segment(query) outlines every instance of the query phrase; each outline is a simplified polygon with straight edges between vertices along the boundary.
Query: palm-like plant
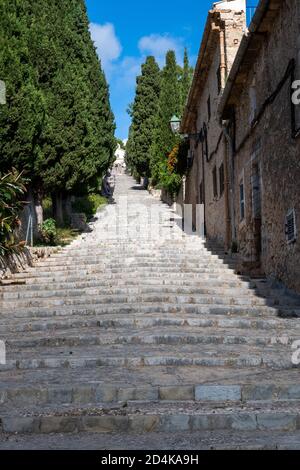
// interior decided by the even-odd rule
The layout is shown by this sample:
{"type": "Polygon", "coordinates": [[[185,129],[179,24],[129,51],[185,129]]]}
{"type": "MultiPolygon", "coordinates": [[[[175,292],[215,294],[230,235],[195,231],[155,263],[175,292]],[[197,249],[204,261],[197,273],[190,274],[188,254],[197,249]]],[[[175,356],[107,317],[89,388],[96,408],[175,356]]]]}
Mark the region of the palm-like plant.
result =
{"type": "Polygon", "coordinates": [[[20,222],[19,215],[21,211],[26,203],[21,199],[26,192],[25,181],[22,174],[18,173],[14,168],[11,172],[3,176],[0,175],[0,259],[12,253],[19,253],[24,246],[24,242],[17,240],[15,236],[16,229],[20,226],[20,222]]]}

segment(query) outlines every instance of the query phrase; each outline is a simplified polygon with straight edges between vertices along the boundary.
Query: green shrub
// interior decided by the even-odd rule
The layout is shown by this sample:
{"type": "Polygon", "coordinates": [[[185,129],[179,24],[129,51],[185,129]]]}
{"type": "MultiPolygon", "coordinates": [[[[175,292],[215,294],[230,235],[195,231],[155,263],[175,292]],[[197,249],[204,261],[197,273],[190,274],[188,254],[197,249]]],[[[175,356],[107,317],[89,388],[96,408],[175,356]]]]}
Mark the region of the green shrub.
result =
{"type": "Polygon", "coordinates": [[[55,245],[57,240],[57,233],[56,222],[55,220],[50,218],[50,219],[45,220],[40,226],[40,236],[43,243],[51,245],[55,245]]]}
{"type": "Polygon", "coordinates": [[[182,178],[182,176],[174,172],[170,172],[167,165],[167,161],[164,161],[159,163],[159,182],[158,187],[162,188],[169,192],[172,195],[176,194],[177,195],[181,186],[182,178]]]}
{"type": "Polygon", "coordinates": [[[92,218],[96,213],[99,207],[107,203],[107,199],[104,197],[98,194],[93,193],[83,197],[77,198],[76,199],[72,206],[73,211],[79,213],[84,213],[87,217],[88,218],[92,218]]]}
{"type": "Polygon", "coordinates": [[[52,199],[49,197],[45,197],[43,200],[42,204],[43,210],[44,220],[52,218],[53,214],[52,205],[52,199]]]}
{"type": "Polygon", "coordinates": [[[23,248],[25,244],[23,241],[18,241],[15,236],[15,231],[20,225],[19,215],[26,203],[22,199],[26,191],[25,184],[27,181],[14,168],[11,172],[3,176],[0,175],[0,258],[10,254],[20,252],[23,248]]]}

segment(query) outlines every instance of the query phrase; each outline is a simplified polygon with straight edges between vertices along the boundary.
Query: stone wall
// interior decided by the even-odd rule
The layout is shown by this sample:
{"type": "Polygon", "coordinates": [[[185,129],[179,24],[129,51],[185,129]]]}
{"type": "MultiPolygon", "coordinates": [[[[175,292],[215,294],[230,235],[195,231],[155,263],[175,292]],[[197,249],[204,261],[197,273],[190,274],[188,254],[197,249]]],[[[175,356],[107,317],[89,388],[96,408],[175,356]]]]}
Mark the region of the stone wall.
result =
{"type": "Polygon", "coordinates": [[[200,131],[206,124],[207,132],[207,150],[206,144],[200,142],[195,139],[191,139],[191,150],[194,155],[193,165],[188,173],[186,181],[185,204],[193,204],[193,224],[196,229],[196,204],[205,202],[205,221],[207,238],[214,240],[227,248],[229,243],[227,234],[226,199],[226,186],[221,192],[220,183],[220,169],[223,164],[225,178],[228,173],[225,152],[226,145],[217,109],[222,90],[220,86],[222,82],[217,79],[220,73],[221,53],[221,33],[225,38],[225,62],[228,75],[235,57],[245,29],[245,11],[234,11],[227,9],[220,11],[222,26],[217,36],[213,41],[214,47],[211,46],[210,55],[210,65],[204,87],[199,95],[197,106],[197,118],[195,124],[195,131],[200,131]],[[216,168],[217,187],[214,192],[213,173],[216,168]],[[209,100],[210,102],[210,118],[209,114],[209,100]]]}
{"type": "Polygon", "coordinates": [[[61,247],[26,247],[23,252],[17,255],[10,256],[10,257],[4,260],[0,260],[0,279],[8,279],[12,274],[24,271],[29,267],[27,266],[32,266],[40,260],[47,258],[53,254],[60,251],[61,247]]]}
{"type": "Polygon", "coordinates": [[[299,5],[297,0],[284,0],[274,23],[271,32],[266,36],[257,60],[253,63],[242,93],[236,107],[236,143],[238,148],[245,139],[246,134],[250,131],[250,135],[235,157],[235,201],[237,237],[242,257],[245,262],[257,262],[260,258],[262,270],[269,276],[274,277],[283,282],[290,288],[300,291],[300,249],[299,236],[295,243],[287,243],[285,229],[286,215],[290,209],[295,209],[298,235],[300,230],[300,138],[292,138],[292,108],[290,92],[291,76],[287,79],[273,101],[266,108],[258,124],[251,130],[250,122],[254,115],[258,115],[266,99],[275,91],[285,75],[289,62],[297,57],[297,42],[300,32],[297,19],[299,5]],[[253,174],[258,168],[260,173],[261,201],[261,230],[256,224],[254,209],[254,199],[253,174]],[[245,187],[245,218],[241,221],[239,185],[243,178],[245,187]],[[256,238],[260,231],[261,242],[256,238]]]}

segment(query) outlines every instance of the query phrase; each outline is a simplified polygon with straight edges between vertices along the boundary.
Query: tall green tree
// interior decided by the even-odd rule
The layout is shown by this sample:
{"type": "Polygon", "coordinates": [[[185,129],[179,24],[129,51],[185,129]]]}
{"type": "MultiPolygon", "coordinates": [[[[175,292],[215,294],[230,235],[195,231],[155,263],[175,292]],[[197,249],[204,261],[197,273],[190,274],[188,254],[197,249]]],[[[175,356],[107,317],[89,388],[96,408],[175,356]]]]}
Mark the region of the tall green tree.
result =
{"type": "Polygon", "coordinates": [[[155,127],[158,108],[158,104],[160,89],[160,70],[153,56],[148,56],[142,67],[141,75],[137,77],[136,86],[136,92],[135,99],[130,111],[132,122],[129,134],[129,138],[126,146],[127,160],[130,167],[139,175],[149,177],[150,175],[150,148],[153,142],[153,132],[155,127]]]}
{"type": "MultiPolygon", "coordinates": [[[[48,191],[53,191],[57,219],[62,219],[64,202],[69,194],[89,191],[97,189],[101,176],[112,162],[115,148],[114,130],[115,130],[114,118],[110,108],[108,87],[90,36],[87,16],[84,1],[80,0],[62,0],[53,2],[53,10],[49,10],[44,20],[44,27],[49,29],[48,36],[55,50],[55,68],[51,71],[51,63],[48,71],[46,85],[51,79],[51,86],[43,87],[47,98],[48,107],[47,124],[44,129],[43,138],[43,158],[39,163],[38,172],[43,175],[44,185],[48,191]]],[[[39,56],[39,43],[37,43],[35,56],[39,56]]]]}
{"type": "Polygon", "coordinates": [[[167,159],[169,154],[179,140],[172,132],[170,126],[170,121],[173,115],[179,116],[181,109],[181,88],[179,78],[178,68],[174,51],[168,51],[166,55],[166,63],[162,73],[160,97],[159,98],[158,112],[156,118],[156,123],[154,133],[153,143],[151,147],[151,164],[150,162],[152,180],[154,184],[159,184],[161,168],[162,164],[166,166],[167,159]]]}
{"type": "MultiPolygon", "coordinates": [[[[0,77],[5,81],[7,88],[7,105],[0,107],[0,151],[2,159],[1,168],[8,171],[13,166],[20,170],[25,170],[32,182],[34,192],[40,199],[45,192],[52,192],[55,196],[58,208],[62,209],[62,202],[69,194],[93,190],[98,187],[100,178],[112,161],[116,144],[114,136],[115,124],[109,101],[109,90],[89,32],[89,25],[84,0],[0,0],[0,77]]],[[[62,210],[58,210],[59,215],[62,216],[62,210]]]]}
{"type": "Polygon", "coordinates": [[[184,52],[184,57],[183,66],[180,79],[181,103],[181,111],[180,115],[182,116],[184,111],[192,81],[193,75],[193,67],[190,66],[188,54],[188,52],[186,48],[184,52]]]}
{"type": "Polygon", "coordinates": [[[32,13],[32,2],[25,0],[16,0],[12,2],[8,0],[0,0],[0,78],[5,81],[7,104],[0,106],[0,139],[1,171],[9,171],[13,166],[33,176],[34,167],[39,151],[39,146],[38,142],[44,121],[46,105],[43,95],[38,85],[38,74],[30,59],[31,53],[29,39],[29,35],[32,13]]]}

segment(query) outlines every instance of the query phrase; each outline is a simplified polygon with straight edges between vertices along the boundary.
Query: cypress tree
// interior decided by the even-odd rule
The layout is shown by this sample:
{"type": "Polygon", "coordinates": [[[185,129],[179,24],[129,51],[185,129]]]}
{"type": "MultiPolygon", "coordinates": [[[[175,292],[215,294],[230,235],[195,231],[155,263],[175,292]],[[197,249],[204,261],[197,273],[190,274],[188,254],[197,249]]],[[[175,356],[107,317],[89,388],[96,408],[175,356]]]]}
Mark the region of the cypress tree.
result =
{"type": "Polygon", "coordinates": [[[150,148],[153,142],[153,131],[155,127],[156,116],[158,109],[158,103],[160,88],[160,70],[153,56],[148,56],[142,67],[142,71],[141,75],[137,77],[136,86],[136,92],[135,99],[130,111],[132,119],[128,142],[126,147],[127,161],[129,165],[138,175],[148,177],[150,176],[150,148]]]}
{"type": "Polygon", "coordinates": [[[110,108],[108,87],[89,33],[87,16],[84,1],[70,0],[62,0],[53,3],[53,11],[49,10],[45,19],[45,27],[50,28],[49,35],[54,45],[56,62],[54,71],[47,74],[51,85],[45,89],[48,106],[48,119],[43,136],[44,157],[39,164],[38,172],[42,174],[44,183],[47,190],[53,190],[56,212],[56,218],[62,221],[64,203],[70,193],[80,193],[98,189],[100,178],[112,161],[115,148],[114,132],[115,128],[114,119],[110,108]]]}
{"type": "Polygon", "coordinates": [[[6,0],[1,0],[0,5],[0,78],[5,81],[7,103],[0,107],[0,140],[1,170],[8,171],[13,167],[24,171],[33,178],[35,160],[39,152],[39,146],[38,142],[45,116],[45,104],[43,95],[39,89],[37,72],[30,60],[30,46],[29,41],[30,19],[32,12],[32,2],[25,0],[17,0],[13,2],[6,0]]]}
{"type": "Polygon", "coordinates": [[[189,59],[187,49],[185,49],[184,54],[184,60],[182,72],[180,80],[181,92],[181,111],[180,115],[182,116],[184,111],[190,88],[192,82],[193,72],[193,67],[191,67],[189,63],[189,59]]]}
{"type": "Polygon", "coordinates": [[[8,170],[13,166],[20,170],[26,170],[26,174],[30,177],[36,193],[41,198],[44,192],[53,192],[60,203],[69,193],[93,191],[99,186],[99,180],[113,160],[115,145],[114,131],[115,129],[114,118],[110,107],[108,86],[90,36],[87,15],[83,0],[0,0],[0,77],[5,81],[7,88],[7,105],[0,108],[0,139],[1,169],[8,170]]]}
{"type": "Polygon", "coordinates": [[[158,184],[160,180],[161,163],[166,164],[167,158],[174,146],[178,141],[178,137],[174,136],[170,127],[170,121],[173,115],[179,116],[181,109],[181,94],[178,69],[175,53],[174,51],[168,51],[166,55],[166,64],[162,72],[161,89],[159,100],[158,111],[156,118],[156,126],[155,126],[153,143],[151,147],[151,176],[154,184],[158,184]]]}

